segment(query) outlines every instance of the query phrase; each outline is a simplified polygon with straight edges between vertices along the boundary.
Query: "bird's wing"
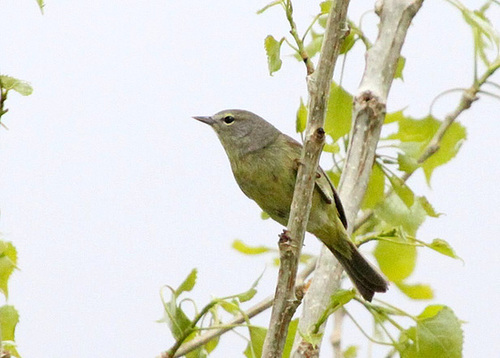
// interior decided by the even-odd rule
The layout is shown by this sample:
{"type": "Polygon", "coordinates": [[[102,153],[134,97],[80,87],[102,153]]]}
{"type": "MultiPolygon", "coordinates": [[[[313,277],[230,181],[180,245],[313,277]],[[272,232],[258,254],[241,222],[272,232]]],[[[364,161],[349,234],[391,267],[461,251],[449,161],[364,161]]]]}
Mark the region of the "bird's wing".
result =
{"type": "MultiPolygon", "coordinates": [[[[316,176],[315,187],[318,191],[325,202],[329,204],[335,203],[337,209],[338,215],[346,230],[348,225],[343,206],[339,197],[333,184],[327,175],[321,167],[318,167],[316,176]]],[[[294,150],[297,154],[297,160],[299,160],[302,146],[299,142],[288,136],[283,134],[285,138],[294,148],[294,150]]]]}
{"type": "Polygon", "coordinates": [[[327,175],[321,167],[318,167],[317,178],[315,184],[316,187],[325,201],[330,204],[333,202],[335,203],[337,209],[338,215],[346,230],[348,225],[344,209],[339,196],[333,184],[327,175]],[[333,194],[333,200],[331,199],[333,194]]]}

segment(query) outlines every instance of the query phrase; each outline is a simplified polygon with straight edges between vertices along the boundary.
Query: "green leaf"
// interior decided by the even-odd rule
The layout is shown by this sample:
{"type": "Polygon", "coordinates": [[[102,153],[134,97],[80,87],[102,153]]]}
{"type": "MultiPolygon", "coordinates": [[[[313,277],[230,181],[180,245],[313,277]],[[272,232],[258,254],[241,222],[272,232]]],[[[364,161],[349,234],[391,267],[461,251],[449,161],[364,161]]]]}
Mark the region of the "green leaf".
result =
{"type": "Polygon", "coordinates": [[[420,165],[417,160],[415,158],[405,154],[399,153],[398,152],[398,157],[397,159],[399,167],[397,168],[401,171],[409,173],[413,173],[420,165]]]}
{"type": "Polygon", "coordinates": [[[287,336],[283,350],[282,357],[283,358],[289,358],[290,356],[294,341],[298,325],[298,319],[295,319],[290,322],[288,329],[287,336]]]}
{"type": "Polygon", "coordinates": [[[340,179],[341,173],[335,170],[328,170],[326,172],[330,180],[331,180],[335,187],[338,187],[340,179]]]}
{"type": "Polygon", "coordinates": [[[8,281],[12,273],[17,267],[17,251],[11,242],[0,241],[0,289],[4,294],[7,299],[8,297],[8,281]]]}
{"type": "Polygon", "coordinates": [[[239,308],[239,304],[238,300],[234,299],[230,302],[223,300],[219,302],[220,307],[224,309],[227,312],[233,315],[235,315],[239,313],[240,312],[239,308]]]}
{"type": "Polygon", "coordinates": [[[8,342],[15,342],[15,330],[17,325],[19,321],[19,315],[17,311],[14,306],[10,305],[4,305],[0,307],[0,329],[3,349],[9,351],[13,356],[20,357],[19,353],[18,353],[14,344],[8,342]]]}
{"type": "Polygon", "coordinates": [[[399,78],[402,80],[404,80],[403,75],[403,68],[404,70],[406,60],[405,57],[401,56],[398,59],[398,60],[394,77],[395,79],[399,78]]]}
{"type": "Polygon", "coordinates": [[[241,253],[248,255],[256,255],[269,252],[271,249],[267,247],[263,246],[254,246],[256,247],[249,246],[242,241],[240,240],[234,240],[232,244],[233,249],[237,250],[241,253]]]}
{"type": "Polygon", "coordinates": [[[268,61],[268,67],[270,75],[272,76],[274,72],[278,71],[281,68],[282,62],[280,58],[280,51],[281,45],[284,40],[284,38],[279,41],[277,41],[273,36],[269,35],[265,38],[265,48],[268,61]]]}
{"type": "Polygon", "coordinates": [[[385,176],[379,165],[373,165],[372,171],[369,180],[367,188],[362,204],[362,209],[372,209],[380,202],[384,199],[385,176]]]}
{"type": "Polygon", "coordinates": [[[191,321],[184,312],[177,304],[174,296],[170,302],[164,302],[164,316],[161,322],[166,322],[171,332],[173,337],[177,340],[181,338],[184,334],[191,326],[191,321]]]}
{"type": "Polygon", "coordinates": [[[330,88],[330,91],[327,109],[325,121],[325,131],[332,137],[334,141],[349,133],[351,128],[353,99],[352,95],[339,86],[333,81],[330,88]]]}
{"type": "Polygon", "coordinates": [[[342,356],[344,357],[342,358],[356,358],[357,356],[357,350],[358,350],[357,346],[351,345],[352,346],[348,346],[344,351],[342,356]]]}
{"type": "Polygon", "coordinates": [[[278,4],[282,3],[282,0],[277,0],[268,4],[259,10],[258,9],[257,14],[262,14],[264,12],[268,9],[276,5],[280,5],[278,4]]]}
{"type": "Polygon", "coordinates": [[[302,98],[300,98],[300,103],[296,116],[296,131],[297,133],[301,133],[305,130],[307,122],[308,112],[307,108],[304,104],[302,98]]]}
{"type": "Polygon", "coordinates": [[[374,251],[374,255],[382,272],[385,274],[388,279],[394,282],[400,282],[410,276],[414,269],[416,264],[417,251],[415,246],[410,245],[400,237],[395,236],[391,242],[379,240],[374,251]]]}
{"type": "Polygon", "coordinates": [[[430,202],[429,202],[425,196],[421,196],[417,198],[428,216],[436,218],[442,215],[441,213],[437,213],[430,202]]]}
{"type": "Polygon", "coordinates": [[[45,5],[43,0],[36,0],[39,7],[43,15],[44,12],[44,9],[43,9],[45,5]]]}
{"type": "MultiPolygon", "coordinates": [[[[412,153],[415,160],[419,158],[424,152],[426,147],[440,126],[442,122],[431,116],[428,116],[422,119],[415,119],[408,117],[401,118],[398,122],[398,132],[389,136],[388,139],[397,139],[403,142],[414,142],[418,143],[418,150],[412,153]]],[[[430,183],[431,176],[435,168],[446,163],[456,155],[463,141],[466,137],[466,132],[464,127],[455,121],[448,129],[442,138],[439,149],[435,153],[422,163],[422,167],[426,176],[427,182],[430,183]]],[[[408,146],[399,146],[409,155],[408,146]]]]}
{"type": "Polygon", "coordinates": [[[334,144],[326,143],[323,148],[323,152],[333,153],[335,154],[340,152],[340,148],[338,144],[339,143],[332,143],[334,144]]]}
{"type": "Polygon", "coordinates": [[[398,111],[386,114],[384,122],[384,124],[389,124],[395,122],[397,122],[404,118],[404,115],[402,110],[401,110],[399,111],[398,111]]]}
{"type": "Polygon", "coordinates": [[[430,305],[417,318],[416,325],[402,332],[402,340],[406,344],[400,349],[400,354],[402,358],[461,358],[463,346],[463,333],[460,321],[449,307],[441,305],[430,305]]]}
{"type": "Polygon", "coordinates": [[[177,289],[175,292],[175,295],[178,296],[183,292],[187,292],[192,290],[196,282],[197,274],[197,269],[193,269],[187,277],[181,284],[177,289]]]}
{"type": "Polygon", "coordinates": [[[350,50],[351,50],[354,45],[356,41],[356,38],[354,33],[350,31],[349,35],[344,38],[342,42],[339,50],[339,54],[345,54],[350,50]]]}
{"type": "MultiPolygon", "coordinates": [[[[311,31],[312,40],[305,46],[305,51],[309,57],[310,59],[320,52],[323,40],[323,34],[319,34],[314,32],[315,31],[311,31]]],[[[299,53],[295,53],[294,56],[297,60],[302,62],[304,60],[303,59],[299,53]]]]}
{"type": "Polygon", "coordinates": [[[453,249],[445,240],[439,239],[434,239],[431,244],[428,245],[428,247],[444,255],[457,259],[462,259],[458,256],[457,256],[453,249]]]}
{"type": "Polygon", "coordinates": [[[449,128],[443,136],[439,150],[426,160],[422,165],[427,181],[429,184],[434,169],[448,162],[456,156],[463,142],[466,138],[466,131],[464,127],[456,121],[449,128]]]}
{"type": "Polygon", "coordinates": [[[353,299],[357,293],[354,289],[348,290],[340,289],[330,296],[330,301],[325,310],[318,320],[314,325],[312,333],[314,335],[318,333],[321,325],[327,320],[329,316],[353,299]]]}
{"type": "Polygon", "coordinates": [[[248,326],[250,337],[250,341],[245,349],[244,354],[247,358],[261,358],[263,345],[267,330],[266,328],[253,326],[248,326]]]}
{"type": "Polygon", "coordinates": [[[254,297],[257,292],[257,290],[256,289],[252,287],[247,291],[240,294],[236,296],[239,300],[242,303],[250,300],[254,297]]]}
{"type": "Polygon", "coordinates": [[[413,205],[409,209],[397,195],[393,194],[388,197],[381,203],[375,207],[374,211],[377,218],[384,221],[387,225],[387,227],[402,227],[407,234],[414,236],[420,226],[424,221],[427,215],[419,200],[415,200],[413,205]]]}
{"type": "Polygon", "coordinates": [[[407,284],[402,282],[395,283],[399,289],[406,295],[411,298],[416,300],[429,299],[433,299],[434,295],[432,288],[426,284],[407,284]]]}
{"type": "Polygon", "coordinates": [[[320,4],[321,15],[322,14],[329,14],[332,5],[332,1],[331,0],[329,1],[322,1],[320,4]]]}
{"type": "Polygon", "coordinates": [[[415,197],[413,192],[406,184],[402,179],[394,175],[387,175],[388,178],[395,192],[408,208],[412,207],[415,201],[415,197]]]}
{"type": "Polygon", "coordinates": [[[13,90],[19,93],[24,96],[32,95],[33,89],[29,83],[9,76],[4,75],[0,75],[0,81],[1,87],[7,90],[7,91],[12,90],[13,90]]]}

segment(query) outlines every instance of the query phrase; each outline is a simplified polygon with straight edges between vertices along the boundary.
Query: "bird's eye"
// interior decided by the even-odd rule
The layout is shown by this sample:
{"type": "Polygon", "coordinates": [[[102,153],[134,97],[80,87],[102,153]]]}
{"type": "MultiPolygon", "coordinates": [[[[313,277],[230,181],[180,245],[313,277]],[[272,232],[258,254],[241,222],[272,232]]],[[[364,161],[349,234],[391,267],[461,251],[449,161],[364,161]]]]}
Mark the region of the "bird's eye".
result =
{"type": "Polygon", "coordinates": [[[233,116],[229,115],[228,115],[224,117],[223,120],[225,124],[229,125],[233,123],[235,119],[233,116]]]}

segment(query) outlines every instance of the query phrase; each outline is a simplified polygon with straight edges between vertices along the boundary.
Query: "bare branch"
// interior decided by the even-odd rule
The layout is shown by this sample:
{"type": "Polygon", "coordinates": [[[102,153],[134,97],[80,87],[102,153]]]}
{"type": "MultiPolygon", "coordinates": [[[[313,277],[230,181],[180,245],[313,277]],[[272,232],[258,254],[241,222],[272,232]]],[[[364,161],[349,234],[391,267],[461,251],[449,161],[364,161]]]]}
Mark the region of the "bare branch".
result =
{"type": "Polygon", "coordinates": [[[269,329],[264,344],[262,357],[266,358],[281,357],[290,321],[298,305],[294,289],[297,267],[311,206],[311,202],[319,159],[324,142],[325,133],[323,129],[327,102],[333,72],[341,42],[345,34],[346,17],[349,0],[339,0],[332,5],[326,27],[323,42],[323,48],[316,71],[308,76],[307,80],[309,95],[309,113],[306,131],[306,140],[303,147],[291,209],[286,238],[290,241],[280,242],[281,261],[280,269],[269,329]]]}
{"type": "MultiPolygon", "coordinates": [[[[349,223],[354,221],[361,204],[367,185],[372,166],[379,137],[385,114],[387,95],[390,89],[401,50],[409,25],[422,4],[423,0],[386,0],[378,2],[376,11],[380,18],[379,32],[378,37],[373,46],[368,50],[365,71],[354,102],[353,123],[346,160],[339,188],[340,195],[343,202],[346,215],[349,223]]],[[[306,333],[324,311],[332,293],[339,288],[340,283],[338,277],[332,278],[332,272],[337,272],[339,266],[327,248],[323,247],[311,285],[304,299],[303,313],[299,322],[298,332],[306,333]]],[[[293,358],[304,357],[315,357],[319,355],[319,348],[303,340],[301,336],[297,334],[292,354],[293,358]]]]}

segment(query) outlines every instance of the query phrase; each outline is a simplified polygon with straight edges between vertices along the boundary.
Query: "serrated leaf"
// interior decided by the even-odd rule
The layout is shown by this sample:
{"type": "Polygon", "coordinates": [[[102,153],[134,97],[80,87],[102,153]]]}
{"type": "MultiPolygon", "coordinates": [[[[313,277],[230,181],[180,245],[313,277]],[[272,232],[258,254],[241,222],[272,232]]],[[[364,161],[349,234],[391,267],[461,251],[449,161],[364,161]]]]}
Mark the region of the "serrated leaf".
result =
{"type": "Polygon", "coordinates": [[[308,112],[307,108],[304,104],[302,98],[300,98],[300,103],[296,116],[296,131],[297,133],[301,133],[305,130],[307,122],[308,112]]]}
{"type": "Polygon", "coordinates": [[[409,209],[412,207],[415,201],[415,197],[413,192],[406,184],[402,179],[394,175],[387,175],[388,178],[394,191],[409,209]]]}
{"type": "Polygon", "coordinates": [[[192,290],[196,282],[197,276],[197,269],[193,269],[190,273],[177,289],[175,292],[175,295],[178,296],[183,292],[187,292],[192,290]]]}
{"type": "Polygon", "coordinates": [[[393,237],[392,241],[399,241],[400,243],[384,241],[378,241],[377,245],[373,253],[377,261],[380,268],[389,280],[396,282],[400,282],[410,276],[414,269],[416,264],[417,251],[415,246],[408,245],[400,237],[393,237]]]}
{"type": "Polygon", "coordinates": [[[367,188],[362,204],[362,209],[372,209],[380,202],[384,199],[385,177],[383,172],[378,165],[374,165],[371,172],[367,188]]]}
{"type": "Polygon", "coordinates": [[[403,72],[405,65],[406,60],[405,57],[401,56],[398,59],[394,77],[395,79],[399,78],[402,80],[404,80],[403,76],[403,72]]]}
{"type": "Polygon", "coordinates": [[[268,67],[270,75],[272,76],[274,72],[278,71],[281,68],[282,62],[280,58],[280,51],[281,45],[284,39],[277,41],[273,36],[269,35],[265,38],[265,48],[268,61],[268,67]]]}
{"type": "Polygon", "coordinates": [[[411,298],[416,300],[429,299],[433,299],[434,295],[432,288],[426,284],[407,284],[402,282],[395,283],[399,289],[406,295],[411,298]]]}
{"type": "MultiPolygon", "coordinates": [[[[403,142],[409,142],[418,143],[418,151],[413,154],[414,159],[418,159],[423,153],[427,145],[431,140],[441,124],[441,122],[430,115],[422,119],[415,119],[408,117],[401,118],[398,122],[398,132],[389,136],[388,139],[397,139],[403,142]]],[[[428,183],[430,183],[431,176],[435,168],[446,163],[456,155],[462,142],[466,137],[466,132],[464,127],[455,121],[448,129],[442,138],[439,149],[425,161],[421,165],[424,171],[428,183]]],[[[408,154],[410,153],[401,144],[400,148],[408,154]]]]}
{"type": "Polygon", "coordinates": [[[14,270],[17,266],[17,251],[11,242],[0,241],[0,289],[4,294],[7,299],[8,297],[8,281],[10,277],[14,270]]]}
{"type": "Polygon", "coordinates": [[[408,208],[400,198],[396,195],[392,194],[381,203],[375,207],[374,211],[377,218],[384,221],[387,225],[387,227],[402,227],[407,234],[414,236],[420,226],[425,220],[426,216],[426,212],[418,200],[416,200],[411,208],[408,208]]]}
{"type": "Polygon", "coordinates": [[[442,215],[441,213],[437,213],[430,202],[429,202],[425,196],[421,196],[417,198],[424,209],[428,216],[437,218],[438,217],[442,215]]]}
{"type": "Polygon", "coordinates": [[[17,79],[13,77],[4,75],[0,75],[0,79],[1,87],[7,90],[13,90],[19,93],[24,96],[32,95],[33,89],[29,83],[25,81],[17,79]]]}
{"type": "Polygon", "coordinates": [[[14,344],[10,344],[9,342],[15,342],[15,333],[16,327],[19,321],[19,315],[17,311],[14,306],[10,305],[4,305],[0,307],[0,329],[3,349],[8,350],[12,356],[20,357],[19,353],[18,353],[14,344]]]}
{"type": "Polygon", "coordinates": [[[416,325],[402,332],[403,339],[406,343],[404,347],[399,349],[402,358],[461,358],[463,346],[463,333],[460,321],[449,307],[440,305],[430,305],[418,316],[416,325]]]}
{"type": "Polygon", "coordinates": [[[253,247],[246,244],[243,241],[239,240],[234,240],[232,244],[232,248],[240,252],[241,253],[248,255],[257,255],[271,251],[271,249],[267,247],[263,246],[255,246],[253,247]]]}
{"type": "Polygon", "coordinates": [[[453,249],[445,240],[439,239],[434,239],[431,244],[428,245],[428,247],[444,255],[457,259],[462,259],[458,256],[457,256],[453,249]]]}
{"type": "Polygon", "coordinates": [[[339,86],[334,82],[332,82],[330,89],[325,122],[325,131],[336,141],[343,136],[349,133],[351,128],[353,99],[352,95],[339,86]]]}
{"type": "Polygon", "coordinates": [[[250,336],[250,340],[243,354],[248,358],[261,358],[262,354],[262,349],[267,332],[267,328],[252,326],[248,326],[250,336]]]}
{"type": "Polygon", "coordinates": [[[278,5],[283,1],[281,0],[277,0],[268,4],[256,12],[257,14],[261,14],[270,8],[276,5],[278,5]]]}

